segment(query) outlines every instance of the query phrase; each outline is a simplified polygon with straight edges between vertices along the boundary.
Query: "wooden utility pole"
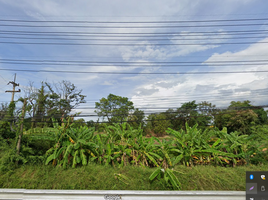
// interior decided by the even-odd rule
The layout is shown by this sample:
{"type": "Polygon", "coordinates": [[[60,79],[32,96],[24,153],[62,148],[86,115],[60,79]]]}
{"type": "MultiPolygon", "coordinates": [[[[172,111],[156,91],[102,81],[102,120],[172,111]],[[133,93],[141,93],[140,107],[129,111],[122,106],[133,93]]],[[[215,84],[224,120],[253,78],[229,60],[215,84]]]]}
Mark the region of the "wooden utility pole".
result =
{"type": "Polygon", "coordinates": [[[12,93],[11,102],[15,101],[14,100],[14,96],[15,92],[21,92],[21,90],[20,89],[16,91],[15,89],[18,85],[19,87],[19,84],[15,82],[16,80],[16,74],[15,72],[14,81],[10,81],[8,84],[12,84],[13,86],[13,90],[12,91],[8,90],[4,92],[11,92],[12,93]]]}
{"type": "Polygon", "coordinates": [[[17,154],[21,153],[20,152],[21,143],[23,132],[23,124],[25,112],[25,108],[27,103],[27,98],[25,98],[24,101],[22,111],[21,122],[20,131],[17,144],[17,154]]]}

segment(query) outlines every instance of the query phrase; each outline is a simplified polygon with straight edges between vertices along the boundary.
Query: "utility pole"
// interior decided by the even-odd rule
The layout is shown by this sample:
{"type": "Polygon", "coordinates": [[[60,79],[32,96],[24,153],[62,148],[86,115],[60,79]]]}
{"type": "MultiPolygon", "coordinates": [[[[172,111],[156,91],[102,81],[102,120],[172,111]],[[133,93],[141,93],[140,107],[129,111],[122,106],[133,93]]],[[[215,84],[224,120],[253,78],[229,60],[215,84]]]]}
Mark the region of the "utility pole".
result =
{"type": "Polygon", "coordinates": [[[11,102],[15,101],[14,100],[14,96],[15,92],[21,92],[21,90],[20,89],[16,91],[15,88],[20,85],[17,83],[16,82],[16,74],[15,72],[14,81],[10,81],[7,85],[12,84],[13,86],[13,90],[12,91],[8,90],[4,92],[11,92],[12,93],[11,102]]]}

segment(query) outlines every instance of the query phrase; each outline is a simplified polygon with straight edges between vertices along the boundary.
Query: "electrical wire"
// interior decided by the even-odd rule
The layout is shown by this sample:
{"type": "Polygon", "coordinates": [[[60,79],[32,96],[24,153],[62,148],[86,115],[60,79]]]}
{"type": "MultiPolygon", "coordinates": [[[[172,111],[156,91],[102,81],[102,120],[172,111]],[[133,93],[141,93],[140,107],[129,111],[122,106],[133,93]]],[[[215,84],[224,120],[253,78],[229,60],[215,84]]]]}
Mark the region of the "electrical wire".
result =
{"type": "Polygon", "coordinates": [[[98,21],[78,20],[35,20],[31,20],[13,19],[0,19],[0,22],[14,22],[39,23],[192,23],[211,22],[224,22],[251,21],[267,21],[268,19],[268,18],[246,18],[242,19],[223,19],[203,20],[181,20],[155,21],[126,21],[98,21]]]}
{"type": "MultiPolygon", "coordinates": [[[[213,117],[228,114],[237,113],[238,116],[241,111],[245,111],[244,110],[235,110],[233,107],[232,110],[230,110],[223,112],[218,110],[219,113],[208,115],[186,116],[177,116],[170,118],[161,119],[157,119],[137,120],[125,120],[114,122],[105,121],[99,122],[90,122],[93,123],[100,123],[98,124],[105,123],[113,123],[132,122],[139,122],[158,121],[167,121],[167,120],[171,121],[179,119],[189,119],[194,118],[209,117],[213,117]]],[[[250,110],[258,109],[266,107],[268,107],[267,105],[263,106],[261,106],[247,107],[244,108],[250,108],[250,110]]],[[[19,119],[17,118],[11,117],[13,118],[9,118],[1,119],[0,121],[13,121],[19,119]]],[[[52,119],[50,118],[58,119],[62,119],[62,116],[57,115],[60,117],[53,116],[55,117],[43,118],[44,119],[52,119]]],[[[40,121],[36,120],[33,122],[51,123],[53,122],[44,121],[40,121]]],[[[72,117],[81,117],[79,116],[69,116],[72,117]]],[[[239,108],[241,109],[241,107],[237,107],[239,108]]],[[[184,113],[182,114],[186,114],[188,113],[184,113]]],[[[80,123],[82,122],[77,122],[80,123]]],[[[157,115],[156,113],[155,115],[157,115]]],[[[75,123],[74,121],[73,123],[75,123]]]]}
{"type": "MultiPolygon", "coordinates": [[[[14,59],[0,58],[0,61],[5,61],[24,62],[47,62],[45,63],[53,62],[60,63],[58,62],[77,63],[94,63],[107,64],[111,63],[116,64],[146,64],[149,62],[143,61],[123,61],[125,62],[119,61],[95,61],[89,60],[85,61],[77,60],[48,60],[44,59],[40,60],[34,59],[14,59]]],[[[208,63],[212,64],[223,63],[236,63],[243,62],[241,63],[256,62],[268,62],[268,60],[266,59],[261,59],[263,60],[258,59],[256,60],[232,60],[228,61],[224,60],[208,61],[165,61],[154,61],[151,63],[164,64],[182,64],[180,63],[186,64],[190,63],[191,64],[201,64],[208,63]]]]}
{"type": "MultiPolygon", "coordinates": [[[[260,98],[258,95],[264,96],[268,94],[268,90],[266,89],[255,89],[257,90],[243,91],[244,92],[250,92],[250,95],[249,93],[245,94],[235,94],[234,95],[235,91],[226,91],[223,93],[218,93],[196,94],[184,94],[184,96],[183,97],[179,96],[161,96],[137,97],[139,96],[132,97],[132,100],[133,101],[137,102],[142,101],[143,105],[145,103],[156,104],[158,99],[160,104],[167,103],[170,101],[174,104],[176,103],[173,101],[183,101],[181,100],[189,101],[189,99],[193,99],[197,100],[200,99],[204,99],[208,100],[213,99],[220,98],[220,100],[224,100],[231,99],[231,100],[235,97],[249,98],[252,99],[256,98],[260,98]]],[[[83,105],[80,106],[76,108],[79,109],[95,109],[95,107],[94,107],[83,105]]],[[[85,99],[86,103],[90,103],[90,102],[94,103],[100,100],[101,99],[85,99]]],[[[151,106],[147,109],[152,109],[159,108],[159,106],[157,107],[153,107],[151,106]]],[[[3,102],[10,102],[8,101],[0,101],[3,102]]],[[[170,103],[169,106],[171,106],[170,103]]],[[[131,98],[127,98],[130,99],[131,99],[131,98]]]]}
{"type": "Polygon", "coordinates": [[[266,36],[245,37],[239,37],[231,38],[233,37],[222,38],[224,37],[216,38],[160,38],[154,39],[156,38],[142,39],[113,39],[93,38],[62,38],[62,36],[61,36],[57,38],[50,38],[44,37],[46,38],[34,37],[18,37],[4,36],[0,36],[0,39],[10,39],[29,40],[50,40],[69,41],[111,41],[122,42],[145,41],[188,41],[195,41],[212,40],[228,40],[247,39],[263,39],[267,38],[267,34],[266,36]]]}
{"type": "MultiPolygon", "coordinates": [[[[201,37],[213,36],[213,39],[222,39],[222,37],[215,38],[215,37],[220,36],[240,36],[235,38],[240,40],[241,36],[247,35],[262,35],[260,36],[256,36],[252,37],[246,36],[248,37],[241,37],[244,38],[258,38],[267,36],[267,32],[244,32],[240,33],[240,32],[236,33],[232,33],[218,32],[206,34],[199,34],[187,33],[183,32],[174,34],[164,34],[158,35],[160,34],[154,35],[152,32],[151,35],[147,35],[149,34],[142,35],[142,33],[139,34],[141,35],[132,35],[130,32],[129,35],[125,35],[127,34],[122,35],[119,33],[101,34],[103,33],[97,34],[89,34],[91,33],[85,34],[66,34],[61,33],[61,34],[57,33],[57,34],[39,32],[35,33],[29,32],[24,32],[20,33],[20,31],[0,31],[0,34],[3,35],[15,36],[19,35],[34,36],[34,37],[39,36],[51,36],[68,37],[72,36],[87,37],[91,37],[96,38],[94,37],[103,38],[119,38],[117,37],[124,38],[134,38],[132,37],[138,38],[140,37],[145,38],[149,38],[154,37],[152,38],[159,37],[183,37],[181,36],[190,37],[202,36],[201,37]]],[[[231,39],[233,38],[229,37],[225,39],[231,39]]],[[[200,38],[194,38],[198,40],[200,38]]]]}
{"type": "Polygon", "coordinates": [[[112,61],[108,62],[96,61],[60,61],[32,60],[0,59],[0,63],[2,64],[23,65],[33,65],[38,66],[36,65],[55,66],[76,66],[99,67],[109,67],[107,66],[114,67],[119,67],[117,66],[124,67],[128,67],[128,68],[132,67],[136,68],[137,67],[165,67],[163,68],[170,67],[204,67],[208,65],[210,65],[214,67],[219,66],[233,67],[234,66],[257,66],[268,65],[268,60],[262,60],[256,61],[258,60],[246,61],[228,61],[216,62],[218,61],[212,62],[177,62],[153,62],[149,61],[145,62],[118,62],[112,61]]]}
{"type": "MultiPolygon", "coordinates": [[[[38,66],[42,65],[49,66],[76,66],[95,67],[106,67],[104,68],[111,67],[118,67],[137,68],[143,68],[150,67],[148,68],[159,67],[165,68],[174,67],[178,68],[189,67],[205,67],[209,64],[204,63],[203,65],[193,65],[187,64],[189,65],[181,65],[183,64],[178,65],[174,65],[160,64],[156,65],[152,64],[142,65],[134,65],[110,64],[102,65],[104,64],[94,64],[96,65],[90,64],[84,64],[80,63],[76,64],[68,63],[32,63],[22,62],[18,62],[2,61],[4,62],[0,62],[2,64],[22,65],[31,65],[38,66]]],[[[268,65],[268,63],[247,63],[243,64],[242,63],[238,64],[210,64],[211,66],[216,67],[220,66],[223,67],[243,66],[259,66],[268,65]]]]}
{"type": "Polygon", "coordinates": [[[17,42],[11,41],[0,41],[0,44],[18,44],[37,45],[69,45],[74,46],[72,45],[93,46],[190,46],[209,45],[231,45],[250,44],[266,44],[268,43],[267,41],[249,42],[251,41],[237,42],[228,42],[200,43],[146,43],[148,44],[136,43],[131,44],[129,43],[71,43],[51,42],[23,42],[15,41],[17,42]]]}
{"type": "MultiPolygon", "coordinates": [[[[68,34],[76,34],[95,35],[99,36],[102,35],[177,35],[175,34],[182,35],[190,35],[198,33],[203,34],[214,34],[212,35],[219,34],[235,33],[244,34],[264,34],[268,33],[268,30],[262,29],[258,30],[235,30],[215,31],[191,31],[169,32],[139,32],[141,33],[135,32],[119,32],[121,33],[115,32],[116,33],[108,32],[85,32],[61,31],[52,31],[54,32],[48,31],[25,31],[19,30],[12,31],[8,30],[0,30],[0,32],[5,33],[16,33],[37,34],[55,34],[59,35],[68,34]]],[[[201,35],[197,35],[195,36],[199,36],[201,35]]]]}
{"type": "Polygon", "coordinates": [[[238,74],[257,73],[267,73],[268,71],[268,70],[264,70],[248,71],[214,71],[208,72],[210,71],[202,72],[100,72],[78,71],[60,70],[42,70],[18,69],[14,69],[2,68],[1,71],[13,71],[32,72],[40,72],[45,73],[43,72],[58,73],[70,73],[77,74],[81,73],[88,74],[103,74],[118,75],[125,74],[132,75],[137,74],[141,75],[145,74],[150,75],[170,75],[193,74],[238,74]]]}
{"type": "Polygon", "coordinates": [[[15,27],[34,28],[98,28],[111,29],[109,28],[116,29],[130,29],[128,28],[135,29],[146,29],[155,28],[153,29],[162,28],[200,28],[219,27],[237,27],[246,26],[244,27],[253,26],[262,26],[266,24],[256,23],[247,24],[249,23],[245,24],[219,24],[199,25],[176,25],[170,26],[172,25],[153,26],[147,26],[149,25],[143,26],[111,26],[87,25],[62,25],[35,25],[15,24],[0,24],[0,27],[15,27]]]}

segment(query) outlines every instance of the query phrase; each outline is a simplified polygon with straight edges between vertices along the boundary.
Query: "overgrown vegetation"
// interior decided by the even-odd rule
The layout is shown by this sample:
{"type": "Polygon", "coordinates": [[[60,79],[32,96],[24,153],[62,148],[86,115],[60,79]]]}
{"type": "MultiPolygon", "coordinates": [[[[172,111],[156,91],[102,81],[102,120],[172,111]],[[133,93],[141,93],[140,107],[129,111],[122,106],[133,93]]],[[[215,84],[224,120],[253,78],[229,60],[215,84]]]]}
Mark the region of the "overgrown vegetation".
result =
{"type": "MultiPolygon", "coordinates": [[[[147,178],[152,182],[159,181],[167,188],[172,189],[181,189],[180,177],[183,172],[175,170],[177,166],[183,165],[189,167],[201,165],[232,167],[241,165],[260,164],[267,164],[268,157],[267,148],[267,140],[266,136],[260,137],[260,134],[244,135],[239,135],[236,131],[228,134],[226,128],[220,131],[216,129],[203,131],[196,125],[190,128],[186,122],[186,130],[176,131],[169,128],[166,132],[171,136],[163,139],[151,136],[150,138],[144,137],[142,128],[134,129],[127,123],[108,125],[105,126],[105,133],[100,134],[96,134],[94,128],[89,128],[86,126],[78,128],[73,128],[70,119],[64,122],[61,127],[54,120],[54,129],[45,130],[40,136],[35,133],[27,133],[24,138],[21,152],[18,156],[12,149],[12,144],[8,145],[7,141],[1,140],[2,146],[1,151],[8,153],[1,158],[1,170],[6,172],[14,169],[15,162],[18,161],[22,164],[41,164],[50,165],[64,169],[75,168],[79,166],[97,165],[110,166],[116,168],[123,168],[127,166],[131,166],[141,168],[156,168],[147,178]]],[[[117,173],[117,179],[127,183],[127,178],[123,174],[117,173]]]]}
{"type": "MultiPolygon", "coordinates": [[[[149,115],[144,123],[144,112],[134,108],[133,103],[126,98],[110,94],[107,99],[103,98],[96,105],[98,115],[108,119],[108,123],[97,123],[90,121],[86,123],[83,119],[77,120],[69,114],[73,108],[83,102],[85,96],[70,82],[63,81],[61,87],[54,84],[54,90],[51,84],[45,83],[35,95],[29,93],[25,110],[30,117],[23,120],[23,112],[16,110],[14,102],[8,106],[2,105],[0,129],[0,169],[1,177],[5,177],[4,173],[10,174],[10,179],[13,173],[17,173],[23,168],[38,166],[47,169],[71,171],[77,172],[77,168],[86,169],[94,166],[97,170],[103,167],[113,171],[111,181],[115,179],[117,184],[108,189],[128,188],[135,174],[125,173],[125,169],[138,170],[139,174],[144,169],[146,177],[141,178],[154,188],[174,190],[183,189],[183,178],[185,171],[181,166],[194,168],[199,167],[221,167],[233,169],[237,166],[245,166],[249,168],[253,165],[263,166],[268,164],[268,136],[267,115],[263,108],[254,108],[249,101],[239,102],[232,102],[227,110],[217,110],[215,106],[207,102],[198,104],[194,101],[185,103],[176,110],[169,109],[165,112],[149,115]],[[49,88],[49,93],[45,93],[44,86],[49,88]],[[57,90],[63,91],[63,94],[57,94],[57,90]],[[22,135],[22,140],[17,139],[22,135]]],[[[0,185],[7,188],[5,181],[1,180],[0,185]]],[[[144,186],[144,190],[150,188],[151,186],[144,186]]],[[[60,188],[64,186],[55,186],[51,188],[60,188]]],[[[39,183],[32,187],[38,187],[39,183]]]]}
{"type": "MultiPolygon", "coordinates": [[[[0,173],[0,188],[14,188],[37,189],[54,189],[71,190],[75,189],[78,190],[174,190],[170,185],[166,184],[164,179],[161,178],[150,181],[148,177],[156,170],[153,168],[145,168],[133,166],[128,166],[121,168],[116,168],[109,166],[94,164],[78,167],[74,169],[72,168],[63,169],[58,167],[40,165],[25,165],[11,171],[4,173],[0,173]],[[125,176],[127,180],[118,178],[121,175],[125,176]]],[[[245,175],[246,171],[266,171],[268,165],[256,166],[244,166],[232,168],[226,167],[228,168],[209,166],[186,167],[181,165],[178,165],[173,169],[181,173],[173,172],[181,184],[180,190],[214,190],[245,191],[245,175]]]]}

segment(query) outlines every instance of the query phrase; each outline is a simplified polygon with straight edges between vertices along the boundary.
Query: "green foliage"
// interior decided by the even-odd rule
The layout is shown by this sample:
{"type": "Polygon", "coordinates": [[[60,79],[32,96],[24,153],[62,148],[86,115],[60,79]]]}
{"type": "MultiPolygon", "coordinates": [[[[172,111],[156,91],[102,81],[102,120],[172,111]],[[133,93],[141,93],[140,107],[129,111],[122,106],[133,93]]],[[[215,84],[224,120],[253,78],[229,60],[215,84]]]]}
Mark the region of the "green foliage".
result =
{"type": "Polygon", "coordinates": [[[129,178],[122,174],[117,173],[119,174],[115,173],[114,175],[116,179],[127,185],[129,185],[129,178]]]}
{"type": "Polygon", "coordinates": [[[78,128],[82,126],[83,128],[83,126],[87,126],[87,125],[84,119],[83,118],[79,118],[81,119],[73,120],[71,127],[72,125],[72,128],[78,128]]]}
{"type": "Polygon", "coordinates": [[[198,104],[197,105],[196,101],[193,101],[189,102],[183,103],[181,107],[176,109],[177,110],[169,109],[164,113],[171,122],[171,126],[168,127],[171,128],[175,130],[185,129],[185,125],[186,121],[189,125],[189,126],[193,126],[198,123],[200,129],[204,130],[205,129],[206,129],[209,124],[211,124],[213,117],[213,113],[216,111],[215,106],[208,102],[202,102],[198,104]]]}
{"type": "Polygon", "coordinates": [[[95,126],[96,122],[95,124],[93,120],[90,120],[86,122],[86,125],[89,127],[95,127],[96,125],[95,126]]]}
{"type": "Polygon", "coordinates": [[[158,136],[163,136],[165,134],[168,127],[171,126],[170,119],[169,121],[165,114],[161,113],[162,114],[152,114],[148,116],[148,121],[146,126],[147,132],[151,132],[150,131],[154,133],[158,136]]]}
{"type": "Polygon", "coordinates": [[[260,164],[264,164],[268,163],[268,126],[266,125],[260,126],[262,125],[257,125],[259,126],[252,127],[252,133],[249,138],[248,140],[249,144],[246,149],[248,153],[247,154],[247,158],[251,161],[249,162],[256,165],[260,164]]]}
{"type": "Polygon", "coordinates": [[[109,94],[107,98],[108,99],[104,98],[100,99],[100,102],[96,102],[95,105],[96,110],[95,111],[98,115],[103,117],[104,118],[106,117],[109,122],[121,122],[128,117],[130,111],[134,109],[133,102],[129,101],[127,97],[123,97],[112,94],[109,94]]]}
{"type": "MultiPolygon", "coordinates": [[[[72,167],[83,166],[95,164],[106,166],[111,166],[122,169],[127,166],[140,166],[143,168],[156,168],[145,176],[149,178],[152,185],[157,185],[161,188],[176,190],[182,189],[183,178],[178,177],[176,169],[181,164],[186,166],[203,165],[226,166],[234,166],[248,164],[263,164],[267,163],[268,153],[267,155],[268,140],[267,136],[268,130],[267,126],[255,126],[250,136],[246,135],[242,135],[238,132],[234,132],[228,133],[226,128],[220,131],[217,128],[209,130],[202,130],[198,128],[197,124],[191,127],[186,122],[184,130],[177,131],[169,128],[166,132],[172,137],[158,138],[154,137],[148,138],[143,136],[143,131],[140,125],[136,130],[127,122],[121,124],[117,123],[108,125],[104,125],[104,133],[100,134],[95,133],[94,127],[90,128],[86,126],[76,127],[71,124],[71,118],[63,121],[62,125],[53,120],[54,128],[37,128],[29,130],[24,133],[21,151],[18,156],[14,150],[15,141],[0,140],[0,169],[5,172],[15,170],[16,163],[23,164],[32,164],[37,165],[41,163],[50,164],[68,170],[72,167]],[[44,155],[45,149],[48,149],[45,156],[44,155]],[[46,147],[42,147],[42,142],[46,147]]],[[[112,173],[112,179],[116,178],[117,182],[112,186],[125,185],[130,185],[132,181],[131,176],[121,172],[112,173]]]]}
{"type": "Polygon", "coordinates": [[[8,138],[12,139],[16,137],[16,132],[11,130],[10,125],[11,122],[9,122],[5,121],[7,122],[2,122],[0,125],[0,136],[4,138],[5,139],[10,139],[8,138]]]}
{"type": "Polygon", "coordinates": [[[213,163],[216,165],[236,165],[238,161],[246,163],[247,145],[249,145],[250,138],[246,135],[239,135],[239,133],[235,132],[228,134],[226,130],[220,131],[215,130],[213,131],[206,131],[202,132],[197,129],[197,125],[191,128],[190,128],[186,122],[186,132],[182,131],[177,131],[170,129],[167,132],[174,136],[174,144],[177,148],[173,150],[175,153],[174,163],[182,163],[183,165],[190,166],[196,164],[206,164],[213,163]]]}
{"type": "Polygon", "coordinates": [[[69,81],[64,80],[62,81],[57,83],[53,85],[49,83],[45,82],[45,84],[49,91],[49,93],[48,97],[46,101],[47,114],[50,116],[53,115],[57,115],[59,118],[60,116],[69,114],[73,108],[77,107],[80,103],[85,103],[85,100],[84,100],[86,96],[81,94],[83,90],[78,90],[76,86],[72,83],[69,81]]]}
{"type": "Polygon", "coordinates": [[[88,161],[88,156],[90,152],[95,152],[95,149],[99,147],[91,141],[94,135],[94,128],[83,127],[77,128],[67,128],[69,124],[69,120],[64,122],[64,126],[60,127],[56,122],[55,124],[55,128],[58,128],[59,132],[54,134],[57,141],[54,146],[47,151],[47,158],[45,163],[46,165],[53,161],[53,165],[63,166],[65,169],[68,165],[72,165],[73,169],[77,164],[87,165],[88,161]]]}
{"type": "Polygon", "coordinates": [[[28,162],[28,160],[24,157],[22,153],[21,153],[18,155],[14,147],[15,147],[16,141],[15,139],[6,139],[0,138],[0,171],[5,172],[11,171],[15,169],[16,167],[16,163],[20,164],[24,164],[28,162]]]}
{"type": "Polygon", "coordinates": [[[159,167],[150,175],[149,180],[152,181],[156,179],[161,180],[159,179],[163,179],[165,182],[167,186],[171,186],[173,188],[171,189],[177,190],[181,188],[181,184],[180,182],[174,173],[174,170],[167,168],[168,169],[164,169],[160,167],[159,167]]]}
{"type": "Polygon", "coordinates": [[[22,143],[28,147],[32,148],[36,155],[44,155],[48,149],[50,149],[55,143],[55,135],[58,130],[53,128],[35,128],[31,129],[27,130],[29,131],[25,131],[23,136],[22,143]]]}
{"type": "Polygon", "coordinates": [[[171,134],[173,137],[173,144],[177,147],[173,149],[174,155],[173,160],[174,164],[181,163],[186,166],[190,166],[194,164],[194,157],[202,157],[201,151],[204,149],[203,146],[205,142],[202,137],[202,135],[198,129],[197,128],[197,124],[192,128],[189,127],[187,122],[185,126],[186,127],[186,131],[185,131],[181,129],[181,131],[177,131],[170,129],[167,130],[167,133],[171,134]]]}
{"type": "Polygon", "coordinates": [[[132,113],[134,114],[129,115],[127,119],[128,119],[128,123],[135,129],[138,129],[140,125],[143,129],[144,125],[144,121],[143,121],[145,117],[144,113],[145,112],[136,108],[134,112],[132,113]]]}
{"type": "Polygon", "coordinates": [[[241,102],[242,101],[232,101],[229,106],[227,110],[217,112],[215,116],[215,124],[218,128],[222,129],[223,127],[227,127],[229,133],[230,132],[238,131],[244,134],[250,134],[251,132],[251,127],[258,124],[266,124],[267,122],[267,114],[264,110],[263,108],[257,108],[250,104],[252,103],[249,100],[241,102]]]}
{"type": "MultiPolygon", "coordinates": [[[[49,126],[49,118],[53,117],[59,119],[63,117],[70,114],[71,110],[76,107],[80,104],[85,102],[85,95],[82,95],[82,90],[78,90],[76,86],[69,81],[64,80],[57,83],[51,84],[43,81],[40,90],[36,90],[31,82],[28,88],[24,91],[27,99],[26,112],[30,117],[25,120],[29,123],[24,123],[24,126],[28,129],[30,128],[49,126]]],[[[18,100],[23,101],[23,97],[18,100]]]]}
{"type": "Polygon", "coordinates": [[[15,109],[15,102],[11,102],[8,106],[8,104],[1,104],[0,117],[0,137],[3,137],[3,139],[12,139],[16,137],[16,133],[14,129],[13,131],[11,128],[12,127],[14,123],[13,121],[15,109]]]}
{"type": "Polygon", "coordinates": [[[217,114],[215,117],[215,125],[220,128],[227,127],[229,133],[230,132],[238,131],[244,134],[249,134],[250,132],[251,126],[255,125],[256,124],[258,120],[258,115],[252,110],[249,109],[245,110],[241,110],[233,111],[235,110],[222,111],[218,113],[217,114]]]}

